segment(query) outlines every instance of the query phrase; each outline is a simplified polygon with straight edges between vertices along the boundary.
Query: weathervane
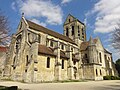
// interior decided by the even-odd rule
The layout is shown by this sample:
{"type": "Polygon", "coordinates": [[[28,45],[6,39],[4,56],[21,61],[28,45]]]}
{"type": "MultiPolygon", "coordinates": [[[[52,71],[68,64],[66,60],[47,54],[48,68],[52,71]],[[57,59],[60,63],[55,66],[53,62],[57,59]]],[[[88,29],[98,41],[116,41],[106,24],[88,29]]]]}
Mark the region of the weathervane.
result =
{"type": "Polygon", "coordinates": [[[22,18],[24,15],[24,13],[22,13],[22,18]]]}

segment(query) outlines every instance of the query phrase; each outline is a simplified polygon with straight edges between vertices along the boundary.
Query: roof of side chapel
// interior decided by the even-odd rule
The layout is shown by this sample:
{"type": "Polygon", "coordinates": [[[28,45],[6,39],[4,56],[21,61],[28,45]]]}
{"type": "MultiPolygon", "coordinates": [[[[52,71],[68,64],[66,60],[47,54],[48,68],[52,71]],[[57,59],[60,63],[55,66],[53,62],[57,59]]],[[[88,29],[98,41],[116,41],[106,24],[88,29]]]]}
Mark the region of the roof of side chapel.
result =
{"type": "MultiPolygon", "coordinates": [[[[86,50],[89,45],[90,42],[88,41],[84,41],[86,42],[82,42],[80,48],[81,52],[82,51],[86,50]]],[[[95,45],[98,39],[96,37],[94,40],[93,38],[93,43],[95,43],[95,45]]]]}
{"type": "MultiPolygon", "coordinates": [[[[83,51],[87,50],[87,46],[88,47],[90,42],[88,41],[84,42],[82,42],[80,48],[81,51],[83,51]]],[[[98,40],[98,38],[94,38],[96,39],[92,39],[94,44],[96,44],[98,40]]],[[[107,50],[104,48],[104,52],[106,53],[113,54],[107,50]]]]}

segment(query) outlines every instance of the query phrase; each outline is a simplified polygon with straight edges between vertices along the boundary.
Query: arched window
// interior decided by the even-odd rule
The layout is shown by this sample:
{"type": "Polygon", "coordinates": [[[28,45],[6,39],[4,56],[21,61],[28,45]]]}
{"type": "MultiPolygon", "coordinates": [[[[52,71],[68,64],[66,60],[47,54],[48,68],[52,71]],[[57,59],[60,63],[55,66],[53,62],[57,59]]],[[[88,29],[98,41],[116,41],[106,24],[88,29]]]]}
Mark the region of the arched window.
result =
{"type": "Polygon", "coordinates": [[[96,68],[96,76],[98,76],[98,72],[96,68]]]}
{"type": "Polygon", "coordinates": [[[62,69],[64,69],[64,60],[62,60],[62,69]]]}
{"type": "Polygon", "coordinates": [[[47,68],[50,68],[50,57],[47,57],[47,68]]]}
{"type": "Polygon", "coordinates": [[[102,75],[102,71],[100,69],[100,75],[102,75]]]}
{"type": "Polygon", "coordinates": [[[82,28],[82,35],[84,35],[84,28],[82,28]]]}
{"type": "Polygon", "coordinates": [[[42,42],[41,41],[41,37],[42,36],[38,35],[38,43],[42,42]]]}
{"type": "Polygon", "coordinates": [[[69,18],[69,23],[71,21],[69,18]]]}
{"type": "Polygon", "coordinates": [[[26,59],[26,66],[28,66],[29,61],[28,56],[27,54],[26,59]]]}
{"type": "Polygon", "coordinates": [[[61,48],[63,51],[64,49],[64,45],[62,43],[61,48]]]}
{"type": "Polygon", "coordinates": [[[74,35],[74,26],[72,26],[72,35],[74,35]]]}
{"type": "Polygon", "coordinates": [[[66,29],[66,36],[69,36],[68,26],[66,29]]]}
{"type": "Polygon", "coordinates": [[[16,56],[15,55],[13,62],[13,69],[15,69],[16,68],[15,63],[16,56]]]}
{"type": "Polygon", "coordinates": [[[53,47],[53,41],[51,41],[50,46],[53,47]]]}
{"type": "Polygon", "coordinates": [[[102,63],[101,53],[99,53],[100,64],[101,63],[102,63]]]}

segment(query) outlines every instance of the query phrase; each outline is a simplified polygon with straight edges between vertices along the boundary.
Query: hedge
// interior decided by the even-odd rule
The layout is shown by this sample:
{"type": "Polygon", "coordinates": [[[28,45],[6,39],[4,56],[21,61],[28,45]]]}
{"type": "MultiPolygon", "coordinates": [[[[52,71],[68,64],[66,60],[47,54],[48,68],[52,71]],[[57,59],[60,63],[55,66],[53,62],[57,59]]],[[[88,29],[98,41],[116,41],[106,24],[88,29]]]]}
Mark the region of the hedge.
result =
{"type": "Polygon", "coordinates": [[[103,79],[106,80],[120,80],[120,77],[116,76],[103,76],[103,79]]]}

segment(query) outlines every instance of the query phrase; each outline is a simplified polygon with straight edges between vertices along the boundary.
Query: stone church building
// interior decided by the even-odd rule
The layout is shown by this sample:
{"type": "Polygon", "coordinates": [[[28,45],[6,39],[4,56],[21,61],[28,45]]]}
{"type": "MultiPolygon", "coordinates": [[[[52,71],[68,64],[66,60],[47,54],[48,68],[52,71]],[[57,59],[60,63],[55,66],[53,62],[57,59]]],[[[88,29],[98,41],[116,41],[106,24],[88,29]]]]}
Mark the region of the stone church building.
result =
{"type": "Polygon", "coordinates": [[[96,80],[102,80],[103,76],[110,75],[115,75],[112,58],[112,53],[108,52],[103,46],[102,43],[98,37],[94,39],[91,36],[89,40],[90,41],[86,41],[86,28],[85,24],[73,16],[69,14],[65,21],[63,26],[64,28],[63,35],[49,29],[30,21],[26,19],[25,19],[23,15],[18,26],[17,31],[12,37],[11,43],[9,47],[8,55],[6,60],[7,60],[4,71],[4,77],[8,77],[13,80],[29,82],[42,82],[46,81],[67,80],[79,80],[83,79],[96,80]]]}

